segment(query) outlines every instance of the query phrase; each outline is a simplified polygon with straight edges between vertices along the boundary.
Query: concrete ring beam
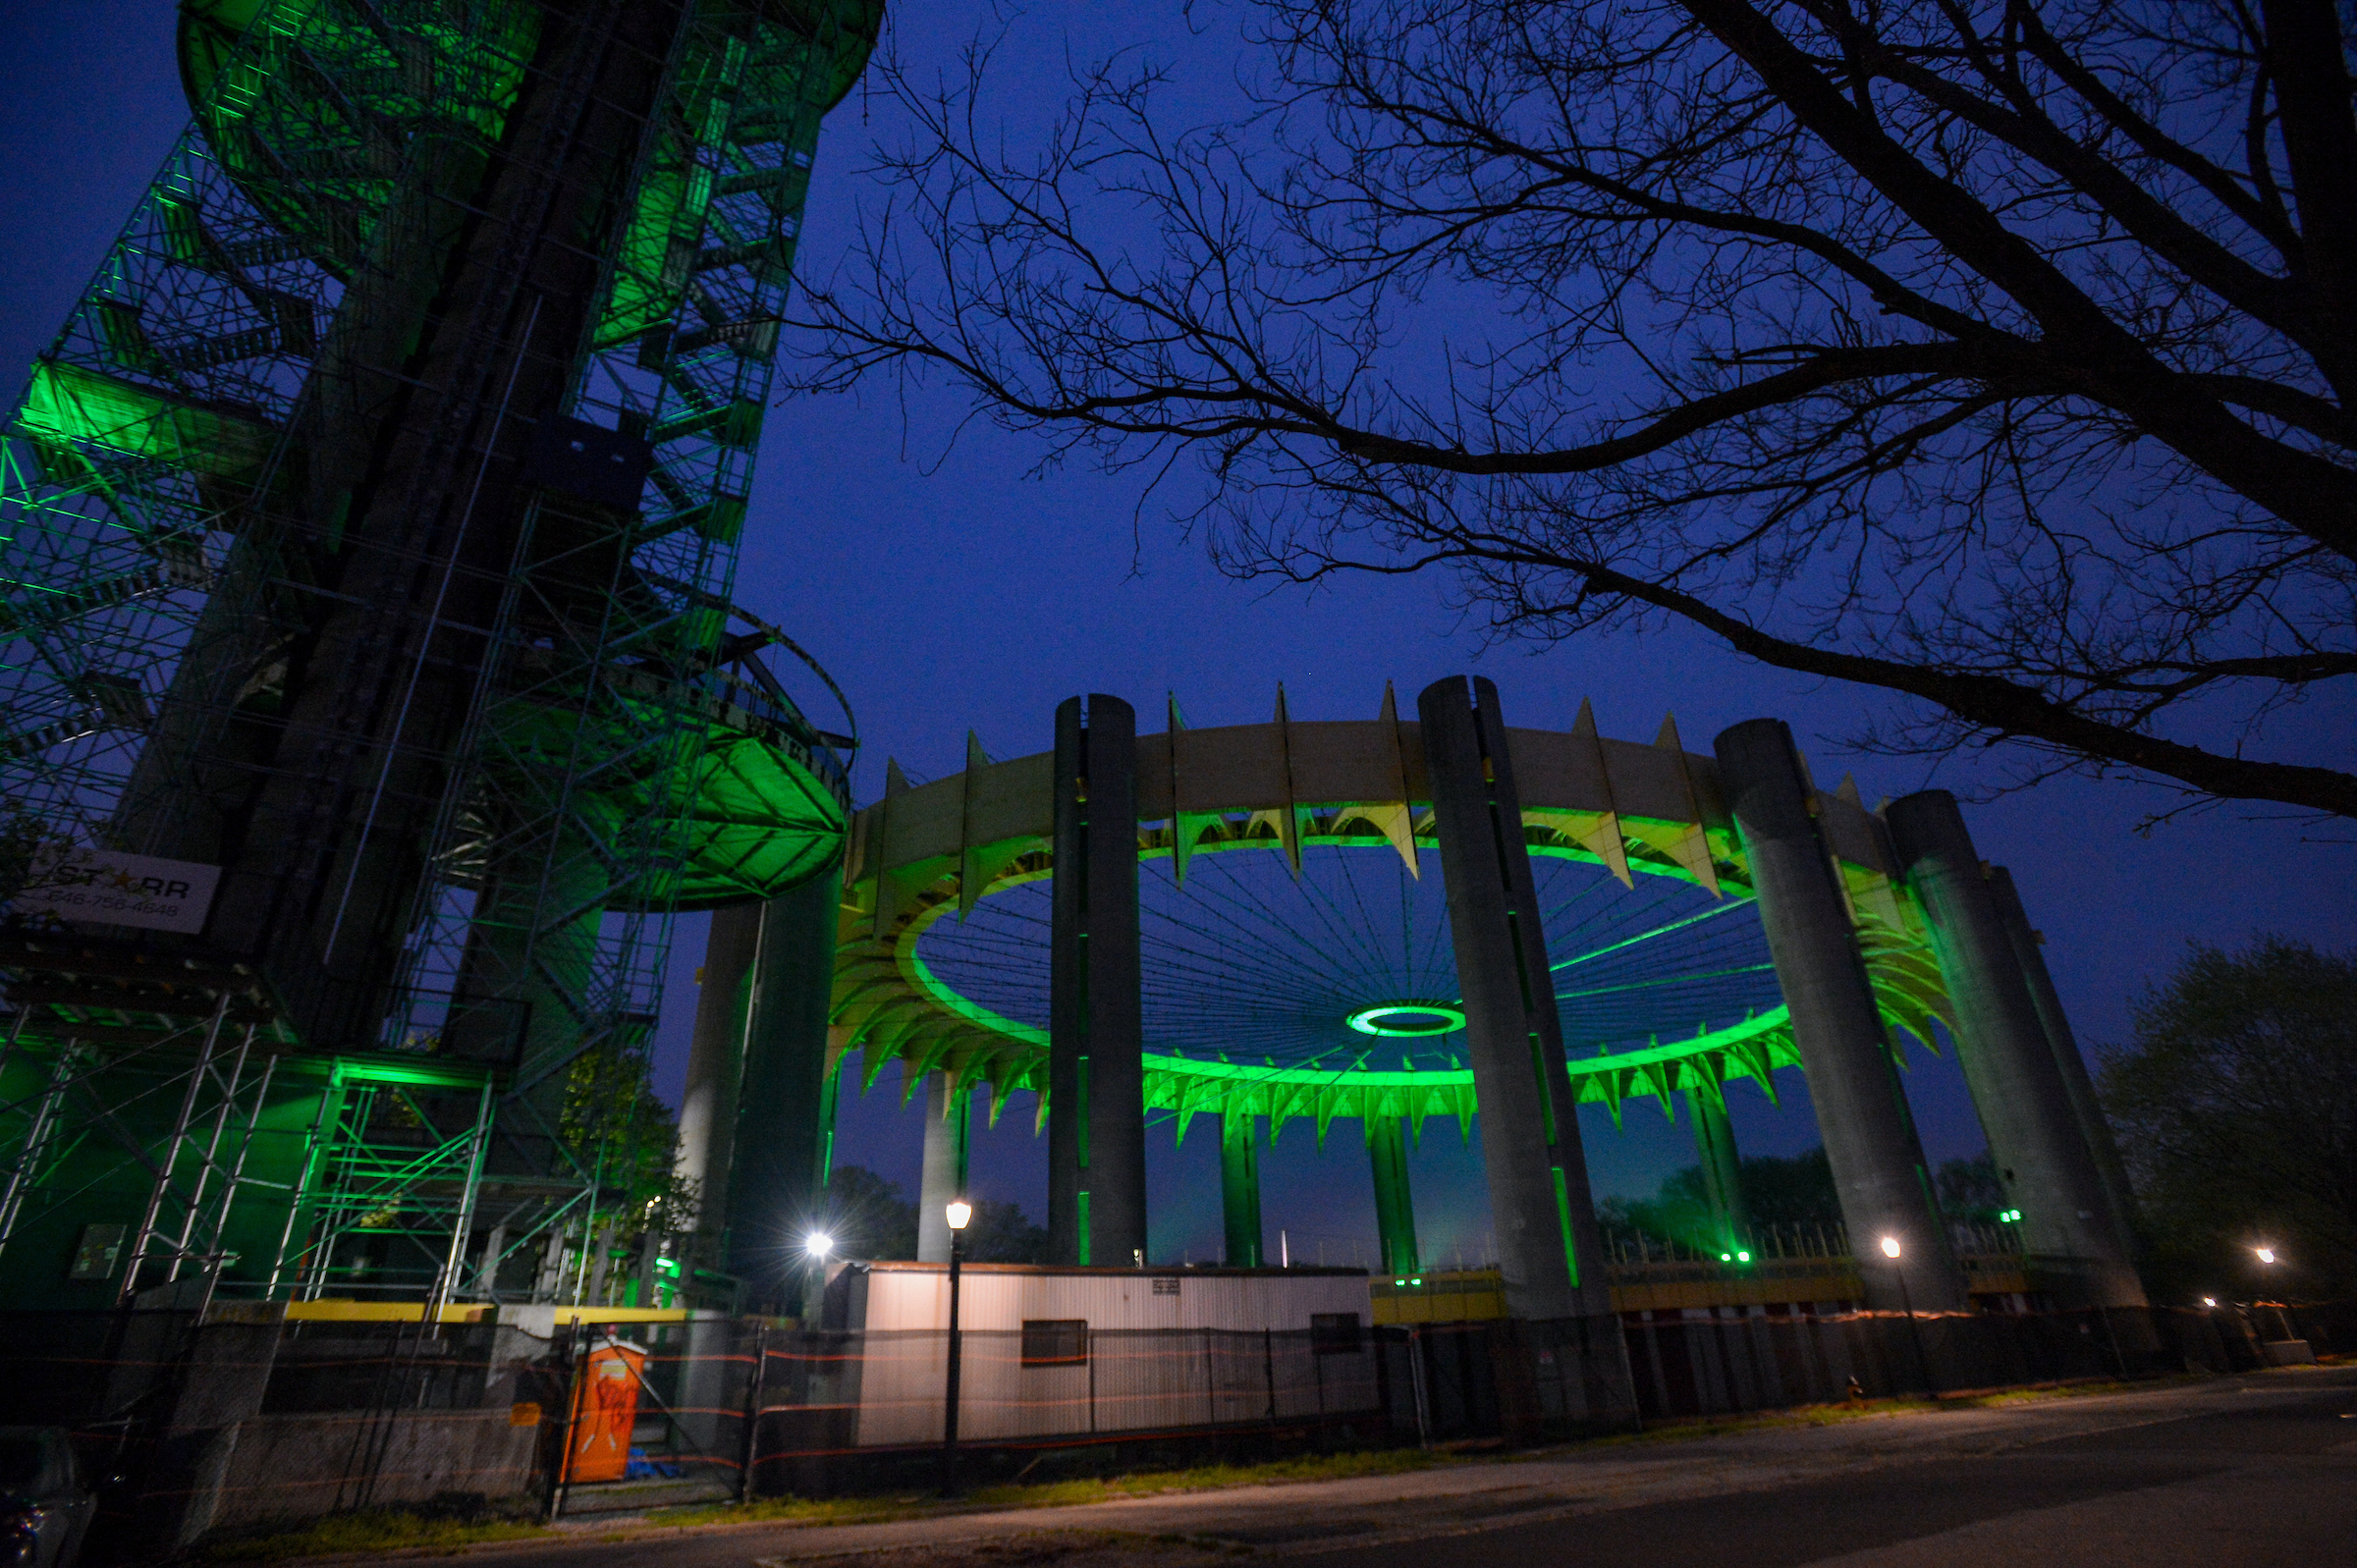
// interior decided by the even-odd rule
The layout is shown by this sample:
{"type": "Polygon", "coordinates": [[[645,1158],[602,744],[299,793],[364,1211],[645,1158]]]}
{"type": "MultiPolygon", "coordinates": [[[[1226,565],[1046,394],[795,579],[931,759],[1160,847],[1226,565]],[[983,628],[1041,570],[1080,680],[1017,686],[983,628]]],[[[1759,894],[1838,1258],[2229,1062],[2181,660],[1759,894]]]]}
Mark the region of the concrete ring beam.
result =
{"type": "MultiPolygon", "coordinates": [[[[970,737],[966,770],[914,787],[892,768],[885,797],[851,819],[829,1023],[831,1063],[859,1051],[866,1085],[897,1059],[910,1086],[939,1071],[957,1085],[989,1084],[995,1114],[1015,1088],[1047,1096],[1047,1030],[998,1012],[945,983],[918,950],[927,931],[1009,890],[1053,876],[1053,754],[991,762],[970,737]]],[[[1137,854],[1166,860],[1178,880],[1199,856],[1254,850],[1298,867],[1306,847],[1395,854],[1409,867],[1438,845],[1418,724],[1399,717],[1388,693],[1380,716],[1368,721],[1296,722],[1170,730],[1136,737],[1137,854]]],[[[1671,724],[1653,745],[1601,737],[1585,716],[1570,731],[1511,730],[1523,832],[1531,855],[1599,865],[1629,888],[1639,875],[1677,879],[1722,898],[1751,898],[1749,860],[1721,796],[1715,759],[1684,752],[1671,724]]],[[[1149,1109],[1314,1118],[1454,1116],[1468,1126],[1476,1108],[1470,1070],[1337,1070],[1202,1059],[1147,1051],[1145,1098],[1149,1109]]],[[[1918,914],[1896,892],[1896,862],[1879,825],[1848,788],[1817,792],[1815,810],[1841,883],[1857,912],[1861,948],[1886,1022],[1930,1046],[1933,1021],[1946,1021],[1946,995],[1918,914]]],[[[1618,1111],[1628,1098],[1654,1095],[1666,1110],[1681,1091],[1717,1093],[1727,1078],[1749,1077],[1774,1096],[1773,1071],[1799,1063],[1786,1009],[1779,1004],[1722,1028],[1569,1061],[1576,1098],[1618,1111]]],[[[1416,1002],[1366,998],[1365,1013],[1416,1002]]]]}

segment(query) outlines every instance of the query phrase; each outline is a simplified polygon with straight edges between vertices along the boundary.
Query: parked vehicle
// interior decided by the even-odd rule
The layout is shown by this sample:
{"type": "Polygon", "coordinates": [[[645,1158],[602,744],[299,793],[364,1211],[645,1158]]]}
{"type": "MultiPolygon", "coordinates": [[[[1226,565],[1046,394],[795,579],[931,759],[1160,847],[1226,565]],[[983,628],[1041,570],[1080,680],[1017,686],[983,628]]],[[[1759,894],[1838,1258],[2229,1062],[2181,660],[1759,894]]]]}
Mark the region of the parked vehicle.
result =
{"type": "Polygon", "coordinates": [[[68,1433],[63,1428],[0,1427],[0,1568],[75,1568],[96,1509],[96,1496],[82,1479],[68,1433]]]}

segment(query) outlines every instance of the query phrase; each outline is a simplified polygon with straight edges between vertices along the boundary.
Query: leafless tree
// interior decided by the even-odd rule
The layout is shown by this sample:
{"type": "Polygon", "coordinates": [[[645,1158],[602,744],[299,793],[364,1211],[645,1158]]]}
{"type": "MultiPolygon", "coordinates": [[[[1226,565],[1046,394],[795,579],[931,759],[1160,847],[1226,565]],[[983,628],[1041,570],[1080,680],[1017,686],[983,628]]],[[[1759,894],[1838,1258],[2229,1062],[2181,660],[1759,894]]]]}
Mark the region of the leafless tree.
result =
{"type": "Polygon", "coordinates": [[[1768,664],[1905,694],[1869,743],[1917,752],[2005,742],[2031,777],[2060,768],[2158,777],[2195,802],[2240,799],[2357,816],[2357,773],[2282,710],[2307,698],[2345,708],[2357,641],[2357,136],[2349,61],[2357,5],[2291,0],[1260,0],[1238,112],[1175,129],[1165,71],[1126,57],[1078,73],[1062,118],[1011,152],[989,109],[994,60],[979,43],[946,81],[882,68],[914,131],[877,162],[884,186],[853,257],[803,296],[802,390],[947,373],[996,420],[1155,486],[1202,482],[1178,508],[1236,574],[1451,571],[1499,632],[1542,639],[1682,619],[1768,664]]]}

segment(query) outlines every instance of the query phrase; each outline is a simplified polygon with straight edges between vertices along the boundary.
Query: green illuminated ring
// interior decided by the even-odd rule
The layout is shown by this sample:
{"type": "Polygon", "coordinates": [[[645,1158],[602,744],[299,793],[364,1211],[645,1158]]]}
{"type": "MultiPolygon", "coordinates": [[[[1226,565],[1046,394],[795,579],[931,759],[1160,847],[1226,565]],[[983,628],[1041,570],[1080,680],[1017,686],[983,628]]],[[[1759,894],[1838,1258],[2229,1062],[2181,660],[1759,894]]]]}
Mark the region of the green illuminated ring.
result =
{"type": "MultiPolygon", "coordinates": [[[[997,892],[1053,875],[1052,753],[993,762],[976,758],[965,772],[901,789],[857,812],[843,876],[828,1051],[831,1067],[857,1053],[865,1086],[899,1060],[908,1093],[938,1070],[958,1086],[988,1083],[994,1116],[1012,1091],[1047,1089],[1048,1031],[998,1013],[944,984],[916,949],[926,930],[997,892]]],[[[1142,738],[1139,859],[1321,846],[1403,853],[1438,847],[1429,800],[1401,800],[1421,747],[1389,711],[1375,720],[1185,730],[1188,757],[1225,783],[1223,799],[1178,797],[1175,742],[1142,738]],[[1296,794],[1290,781],[1315,779],[1296,794]]],[[[1734,829],[1693,784],[1717,780],[1710,758],[1685,757],[1686,788],[1662,769],[1663,747],[1516,730],[1517,756],[1556,757],[1521,780],[1523,835],[1530,853],[1692,881],[1749,897],[1748,854],[1734,829]]],[[[1334,1118],[1454,1116],[1468,1135],[1476,1109],[1471,1072],[1461,1062],[1286,1066],[1145,1053],[1145,1104],[1178,1116],[1245,1113],[1269,1117],[1272,1136],[1290,1117],[1312,1118],[1322,1132],[1334,1118]]],[[[1929,1046],[1948,1000],[1918,920],[1894,898],[1872,817],[1848,794],[1820,793],[1815,799],[1843,882],[1861,901],[1859,939],[1885,1021],[1929,1046]]],[[[1578,1101],[1603,1105],[1617,1121],[1628,1098],[1655,1098],[1668,1114],[1683,1090],[1717,1093],[1727,1078],[1749,1077],[1774,1100],[1776,1071],[1800,1065],[1785,1007],[1780,1005],[1715,1031],[1564,1061],[1578,1101]]]]}
{"type": "Polygon", "coordinates": [[[1346,1021],[1353,1030],[1370,1036],[1405,1038],[1422,1038],[1449,1034],[1465,1028],[1466,1016],[1459,1007],[1446,1002],[1421,1000],[1388,1002],[1363,1008],[1349,1015],[1346,1021]],[[1438,1017],[1445,1020],[1437,1025],[1405,1026],[1387,1023],[1386,1019],[1404,1015],[1419,1015],[1427,1018],[1438,1017]]]}

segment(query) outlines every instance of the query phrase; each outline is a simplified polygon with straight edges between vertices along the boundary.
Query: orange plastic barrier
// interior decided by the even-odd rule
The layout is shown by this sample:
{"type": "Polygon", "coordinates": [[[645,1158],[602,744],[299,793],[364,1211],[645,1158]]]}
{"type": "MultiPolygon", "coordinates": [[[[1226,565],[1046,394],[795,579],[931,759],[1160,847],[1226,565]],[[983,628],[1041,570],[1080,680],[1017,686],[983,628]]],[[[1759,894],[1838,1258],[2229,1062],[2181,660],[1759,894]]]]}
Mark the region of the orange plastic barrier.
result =
{"type": "Polygon", "coordinates": [[[646,1351],[637,1345],[618,1342],[598,1346],[590,1352],[584,1374],[576,1389],[567,1460],[567,1481],[576,1483],[619,1481],[626,1475],[646,1351]]]}

